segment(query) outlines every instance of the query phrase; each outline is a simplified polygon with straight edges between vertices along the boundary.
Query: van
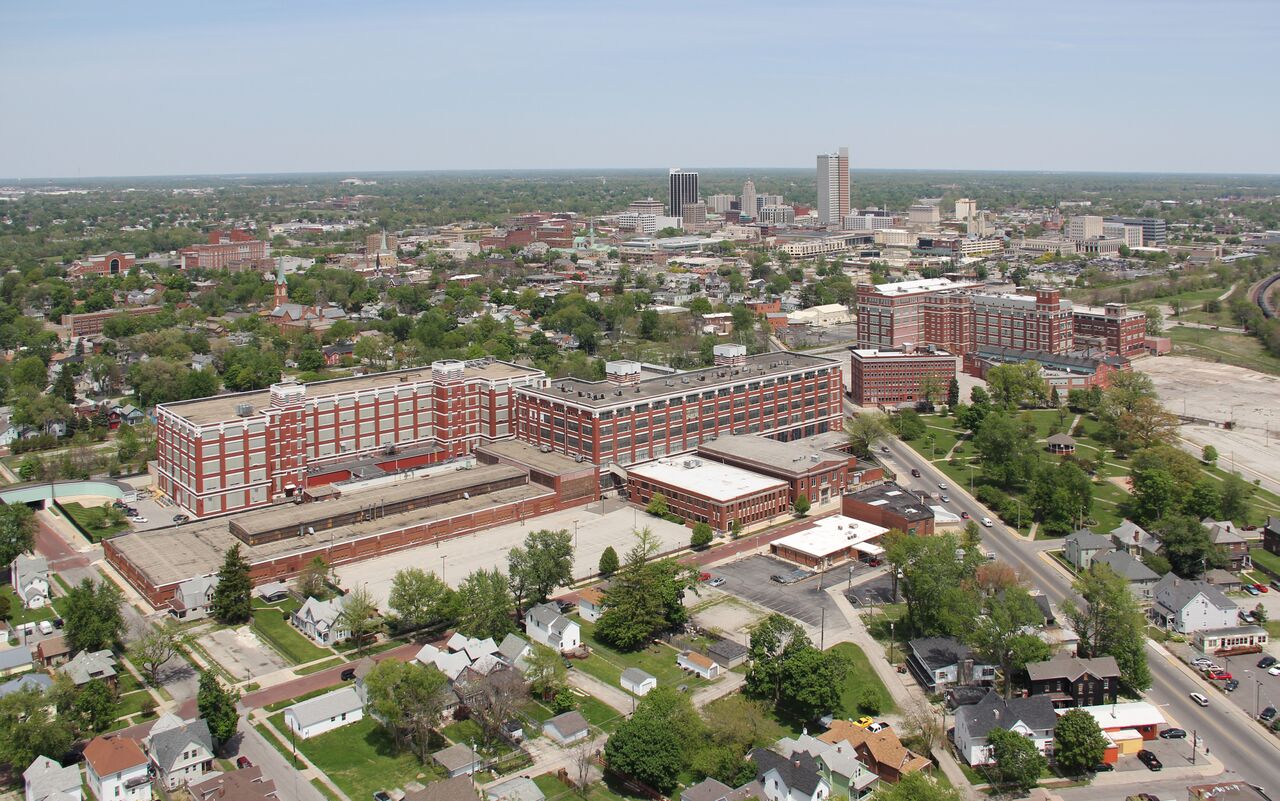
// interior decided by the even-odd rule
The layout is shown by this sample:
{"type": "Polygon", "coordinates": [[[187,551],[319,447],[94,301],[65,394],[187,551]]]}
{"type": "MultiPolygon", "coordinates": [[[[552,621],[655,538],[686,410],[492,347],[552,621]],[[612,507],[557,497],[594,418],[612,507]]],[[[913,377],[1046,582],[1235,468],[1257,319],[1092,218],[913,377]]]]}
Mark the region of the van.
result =
{"type": "Polygon", "coordinates": [[[988,516],[983,516],[981,519],[981,525],[990,529],[993,525],[993,521],[988,516]]]}
{"type": "Polygon", "coordinates": [[[1190,699],[1198,705],[1202,707],[1206,707],[1210,704],[1208,698],[1202,694],[1197,692],[1193,692],[1189,694],[1190,699]]]}
{"type": "Polygon", "coordinates": [[[54,632],[54,628],[50,620],[41,620],[38,625],[40,632],[45,635],[50,635],[54,632]]]}

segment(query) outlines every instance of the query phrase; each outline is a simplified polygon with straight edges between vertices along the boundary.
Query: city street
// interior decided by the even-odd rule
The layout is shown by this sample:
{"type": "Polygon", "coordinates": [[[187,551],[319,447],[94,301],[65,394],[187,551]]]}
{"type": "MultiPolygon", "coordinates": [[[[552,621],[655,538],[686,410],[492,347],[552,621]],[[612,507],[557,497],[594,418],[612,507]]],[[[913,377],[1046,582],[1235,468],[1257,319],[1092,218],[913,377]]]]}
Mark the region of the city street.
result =
{"type": "MultiPolygon", "coordinates": [[[[1151,701],[1159,706],[1171,723],[1196,734],[1201,744],[1241,778],[1265,788],[1280,789],[1280,742],[1252,719],[1253,693],[1246,690],[1245,681],[1233,699],[1211,690],[1192,670],[1156,644],[1149,642],[1147,650],[1154,685],[1148,693],[1151,701]],[[1200,692],[1210,697],[1210,706],[1202,709],[1188,698],[1191,692],[1200,692]]],[[[1038,555],[1044,544],[1024,540],[997,522],[994,528],[983,530],[983,543],[997,557],[1015,567],[1029,584],[1043,592],[1056,606],[1072,595],[1069,579],[1038,555]]],[[[919,491],[929,491],[946,478],[906,444],[892,438],[887,443],[890,453],[885,462],[897,472],[902,486],[919,491]],[[909,470],[914,467],[922,471],[921,479],[912,479],[909,470]]],[[[994,516],[969,496],[963,487],[952,487],[949,509],[954,512],[966,511],[973,517],[994,516]]]]}

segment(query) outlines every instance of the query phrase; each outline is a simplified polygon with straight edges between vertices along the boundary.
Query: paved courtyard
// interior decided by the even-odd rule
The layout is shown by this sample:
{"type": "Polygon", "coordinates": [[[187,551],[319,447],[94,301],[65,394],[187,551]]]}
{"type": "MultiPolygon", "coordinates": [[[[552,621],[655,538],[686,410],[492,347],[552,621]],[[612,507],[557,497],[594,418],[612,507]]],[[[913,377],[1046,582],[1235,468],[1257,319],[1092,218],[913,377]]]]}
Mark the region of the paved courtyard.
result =
{"type": "Polygon", "coordinates": [[[209,628],[196,637],[206,651],[234,677],[247,680],[269,674],[289,666],[286,662],[256,636],[248,625],[235,628],[209,628]]]}
{"type": "Polygon", "coordinates": [[[660,540],[664,551],[687,546],[691,535],[690,528],[653,517],[616,499],[611,499],[455,538],[444,542],[400,551],[357,563],[339,566],[337,572],[341,586],[351,589],[366,584],[370,593],[384,609],[392,578],[397,571],[406,567],[415,566],[442,576],[447,583],[455,587],[476,569],[506,568],[508,548],[521,544],[529,532],[543,529],[576,531],[575,576],[584,577],[596,572],[600,556],[606,547],[613,546],[622,560],[633,543],[635,527],[649,527],[660,540]]]}

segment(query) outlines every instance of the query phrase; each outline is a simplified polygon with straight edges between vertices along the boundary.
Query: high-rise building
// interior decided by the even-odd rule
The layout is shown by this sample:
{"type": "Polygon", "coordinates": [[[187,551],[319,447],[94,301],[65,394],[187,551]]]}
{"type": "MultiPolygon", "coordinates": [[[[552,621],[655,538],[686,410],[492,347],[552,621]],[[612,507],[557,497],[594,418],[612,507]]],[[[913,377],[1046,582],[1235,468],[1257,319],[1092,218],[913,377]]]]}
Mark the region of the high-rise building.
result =
{"type": "Polygon", "coordinates": [[[774,224],[784,224],[788,225],[794,223],[795,219],[795,212],[794,208],[788,205],[780,204],[771,204],[762,207],[757,215],[760,222],[774,224]]]}
{"type": "Polygon", "coordinates": [[[840,147],[837,153],[818,154],[816,181],[818,220],[822,226],[839,226],[850,209],[848,151],[848,147],[840,147]]]}
{"type": "Polygon", "coordinates": [[[754,218],[757,216],[756,194],[755,185],[751,179],[747,179],[744,184],[740,204],[740,210],[741,214],[754,218]]]}
{"type": "Polygon", "coordinates": [[[1086,215],[1077,215],[1069,219],[1067,227],[1067,238],[1076,242],[1103,237],[1104,223],[1102,216],[1086,215]]]}
{"type": "Polygon", "coordinates": [[[669,172],[669,208],[670,216],[681,217],[684,203],[697,201],[699,196],[698,173],[677,168],[672,168],[669,172]]]}
{"type": "Polygon", "coordinates": [[[1035,295],[973,295],[973,332],[975,348],[1003,348],[1016,350],[1063,354],[1074,350],[1072,302],[1062,298],[1057,288],[1036,289],[1035,295]]]}
{"type": "Polygon", "coordinates": [[[707,204],[703,201],[698,200],[693,202],[685,202],[682,208],[681,215],[684,229],[688,231],[698,230],[704,228],[707,224],[707,204]]]}
{"type": "Polygon", "coordinates": [[[908,224],[914,226],[936,227],[940,222],[940,210],[936,204],[928,203],[918,203],[909,207],[908,212],[908,224]]]}
{"type": "Polygon", "coordinates": [[[730,194],[716,194],[711,196],[708,202],[708,206],[711,211],[718,214],[724,214],[729,212],[732,208],[733,203],[736,199],[734,195],[730,194]]]}
{"type": "Polygon", "coordinates": [[[960,198],[955,201],[955,218],[959,221],[969,223],[976,214],[976,201],[969,198],[960,198]]]}
{"type": "Polygon", "coordinates": [[[1167,244],[1167,224],[1163,219],[1155,218],[1145,218],[1114,216],[1104,217],[1104,222],[1120,223],[1131,225],[1139,225],[1142,229],[1143,246],[1160,247],[1167,244]]]}

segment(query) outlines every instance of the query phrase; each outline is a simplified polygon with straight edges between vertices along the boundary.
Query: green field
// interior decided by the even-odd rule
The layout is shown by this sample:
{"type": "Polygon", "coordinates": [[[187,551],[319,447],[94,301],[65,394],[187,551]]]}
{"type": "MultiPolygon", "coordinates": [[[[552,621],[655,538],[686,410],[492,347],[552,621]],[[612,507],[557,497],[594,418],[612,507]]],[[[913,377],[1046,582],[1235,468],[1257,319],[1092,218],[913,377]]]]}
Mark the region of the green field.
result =
{"type": "Polygon", "coordinates": [[[1195,328],[1173,327],[1164,332],[1174,341],[1174,355],[1185,355],[1208,361],[1233,365],[1273,375],[1280,375],[1280,358],[1269,353],[1256,337],[1244,334],[1195,328]]]}
{"type": "MultiPolygon", "coordinates": [[[[444,777],[436,766],[424,767],[411,752],[397,753],[390,737],[374,718],[365,718],[360,721],[309,739],[296,739],[296,748],[349,797],[363,801],[379,790],[402,788],[404,784],[415,779],[424,784],[444,777]]],[[[283,711],[269,717],[269,722],[289,741],[291,736],[283,720],[283,711]]],[[[287,747],[280,750],[287,755],[287,747]]]]}
{"type": "Polygon", "coordinates": [[[591,655],[585,660],[570,660],[573,666],[609,685],[620,689],[620,675],[626,668],[636,667],[654,676],[660,686],[672,686],[687,685],[691,690],[707,685],[707,681],[685,671],[676,665],[677,650],[666,645],[652,644],[636,652],[625,653],[614,650],[594,637],[595,624],[578,619],[583,642],[591,647],[591,655]]]}
{"type": "Polygon", "coordinates": [[[845,717],[855,719],[865,713],[858,708],[858,698],[868,688],[878,691],[882,699],[880,713],[890,713],[896,711],[896,705],[891,695],[871,665],[866,654],[858,645],[851,643],[841,643],[831,647],[830,651],[843,654],[850,660],[851,667],[841,691],[841,711],[845,717]]]}
{"type": "Polygon", "coordinates": [[[318,647],[305,636],[296,630],[288,621],[284,620],[280,611],[275,609],[260,609],[253,614],[252,629],[257,634],[283,657],[293,664],[303,664],[334,655],[332,651],[318,647]]]}
{"type": "Polygon", "coordinates": [[[637,797],[626,794],[618,789],[611,788],[606,782],[597,782],[590,787],[588,793],[584,796],[564,784],[551,774],[543,774],[532,778],[534,782],[545,797],[546,801],[570,801],[570,799],[580,799],[584,801],[631,801],[637,797]]]}
{"type": "Polygon", "coordinates": [[[126,520],[104,528],[95,525],[98,507],[87,507],[75,502],[62,503],[58,501],[57,505],[92,542],[98,542],[130,529],[130,523],[126,520]]]}

